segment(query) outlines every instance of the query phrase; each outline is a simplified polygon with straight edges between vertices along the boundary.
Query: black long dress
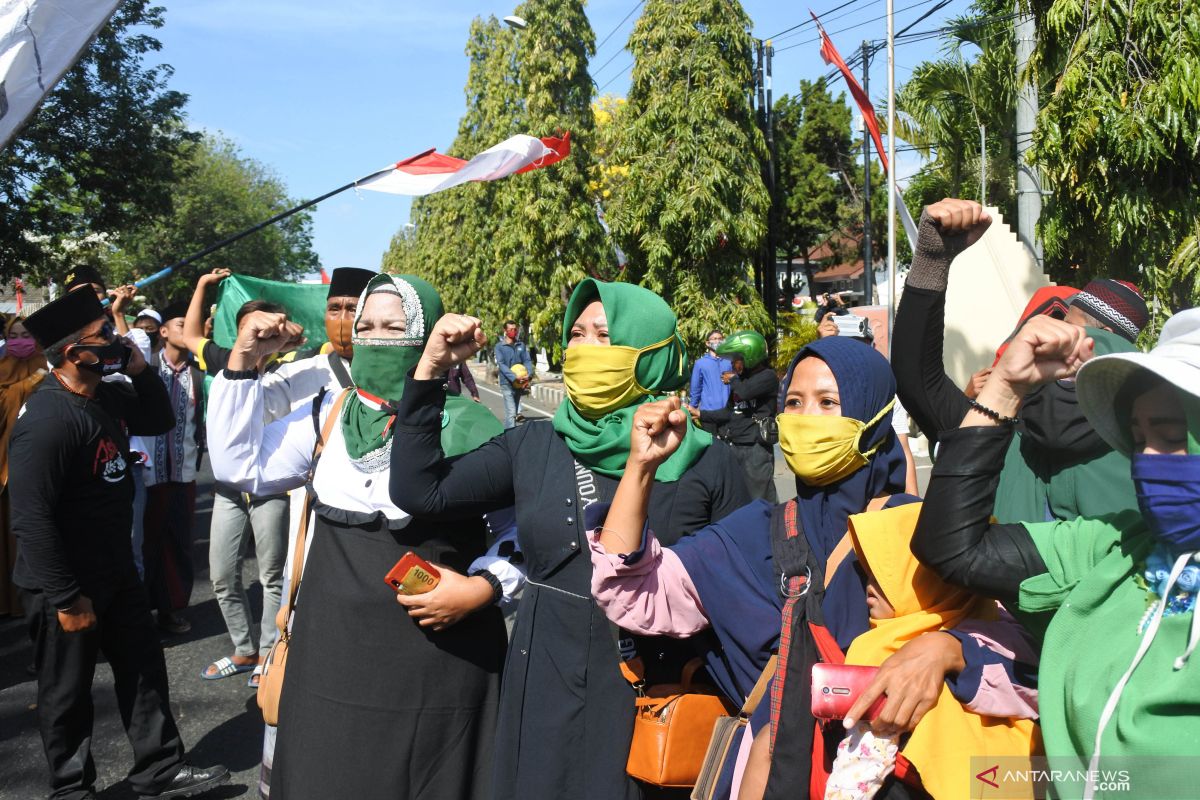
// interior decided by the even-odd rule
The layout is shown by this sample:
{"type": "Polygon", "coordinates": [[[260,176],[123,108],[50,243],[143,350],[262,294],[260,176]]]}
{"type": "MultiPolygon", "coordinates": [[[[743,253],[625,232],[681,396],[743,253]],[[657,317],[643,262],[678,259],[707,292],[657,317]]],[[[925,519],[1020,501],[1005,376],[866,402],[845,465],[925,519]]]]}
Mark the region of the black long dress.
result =
{"type": "MultiPolygon", "coordinates": [[[[495,797],[504,800],[617,800],[640,797],[640,789],[625,773],[633,722],[634,694],[618,670],[618,653],[610,624],[591,598],[591,562],[581,513],[575,459],[549,422],[532,422],[511,430],[460,458],[446,461],[441,450],[439,428],[445,393],[444,382],[408,380],[395,425],[391,479],[392,501],[420,517],[450,519],[515,505],[520,541],[528,576],[506,662],[495,754],[495,797]]],[[[748,503],[749,498],[738,466],[726,444],[716,441],[679,481],[657,485],[649,511],[650,522],[660,539],[668,544],[748,503]]],[[[611,500],[618,481],[593,474],[599,500],[611,500]]]]}
{"type": "Polygon", "coordinates": [[[499,610],[493,605],[439,632],[420,627],[408,616],[382,578],[407,551],[462,572],[485,550],[482,520],[464,520],[449,526],[413,518],[403,529],[391,530],[382,514],[369,515],[318,505],[311,550],[305,564],[283,689],[270,795],[287,800],[346,798],[365,800],[485,800],[490,794],[493,747],[505,634],[499,610]]]}

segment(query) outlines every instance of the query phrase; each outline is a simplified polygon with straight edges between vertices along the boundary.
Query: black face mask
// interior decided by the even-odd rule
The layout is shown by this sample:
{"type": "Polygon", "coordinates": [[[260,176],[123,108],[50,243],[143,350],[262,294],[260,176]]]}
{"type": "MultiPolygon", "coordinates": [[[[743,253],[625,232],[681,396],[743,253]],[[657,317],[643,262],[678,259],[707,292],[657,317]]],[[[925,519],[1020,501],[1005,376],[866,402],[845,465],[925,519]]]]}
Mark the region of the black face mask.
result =
{"type": "Polygon", "coordinates": [[[152,349],[158,347],[160,340],[160,333],[157,331],[146,331],[152,349]]]}
{"type": "Polygon", "coordinates": [[[103,345],[74,345],[74,350],[92,352],[97,358],[97,362],[88,364],[78,363],[78,368],[103,376],[124,372],[132,357],[132,350],[120,338],[103,345]]]}

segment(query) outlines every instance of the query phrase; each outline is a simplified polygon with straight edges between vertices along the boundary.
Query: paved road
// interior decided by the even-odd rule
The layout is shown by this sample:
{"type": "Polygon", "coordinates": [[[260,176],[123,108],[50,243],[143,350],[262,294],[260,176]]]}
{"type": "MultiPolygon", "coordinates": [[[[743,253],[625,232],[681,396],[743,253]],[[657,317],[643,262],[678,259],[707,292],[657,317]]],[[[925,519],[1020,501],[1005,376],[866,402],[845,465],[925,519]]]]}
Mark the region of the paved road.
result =
{"type": "MultiPolygon", "coordinates": [[[[224,763],[233,773],[231,784],[206,795],[215,800],[255,796],[262,742],[262,723],[252,690],[247,687],[244,675],[211,682],[198,678],[207,663],[231,652],[231,645],[209,583],[207,563],[209,518],[211,511],[211,474],[206,467],[199,486],[194,549],[198,575],[190,609],[185,613],[194,626],[187,635],[163,639],[171,691],[171,705],[194,764],[224,763]]],[[[0,766],[0,799],[27,800],[46,796],[46,768],[36,724],[36,684],[26,671],[32,657],[24,625],[20,620],[0,618],[0,766]]],[[[123,779],[132,765],[132,754],[122,728],[115,701],[111,671],[103,662],[97,669],[94,683],[95,721],[93,751],[98,771],[97,794],[104,800],[126,800],[137,796],[123,779]]],[[[259,585],[255,582],[250,592],[254,608],[261,609],[259,585]]],[[[247,581],[256,580],[257,568],[251,559],[244,570],[247,581]]]]}

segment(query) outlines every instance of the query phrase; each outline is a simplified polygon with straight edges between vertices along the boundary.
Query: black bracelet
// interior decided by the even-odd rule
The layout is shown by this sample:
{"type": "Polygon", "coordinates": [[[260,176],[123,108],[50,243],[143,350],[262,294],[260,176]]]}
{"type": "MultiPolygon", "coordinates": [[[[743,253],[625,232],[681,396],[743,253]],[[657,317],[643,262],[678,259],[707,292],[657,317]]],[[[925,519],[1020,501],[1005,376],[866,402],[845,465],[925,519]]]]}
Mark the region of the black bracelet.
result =
{"type": "Polygon", "coordinates": [[[499,578],[492,572],[486,569],[478,569],[470,573],[470,577],[482,577],[491,585],[493,593],[491,604],[496,604],[503,598],[503,587],[499,578]]]}
{"type": "Polygon", "coordinates": [[[991,409],[983,405],[971,398],[967,398],[969,404],[972,409],[1000,424],[1005,425],[1014,425],[1018,423],[1019,419],[1015,417],[1006,417],[991,409]]]}

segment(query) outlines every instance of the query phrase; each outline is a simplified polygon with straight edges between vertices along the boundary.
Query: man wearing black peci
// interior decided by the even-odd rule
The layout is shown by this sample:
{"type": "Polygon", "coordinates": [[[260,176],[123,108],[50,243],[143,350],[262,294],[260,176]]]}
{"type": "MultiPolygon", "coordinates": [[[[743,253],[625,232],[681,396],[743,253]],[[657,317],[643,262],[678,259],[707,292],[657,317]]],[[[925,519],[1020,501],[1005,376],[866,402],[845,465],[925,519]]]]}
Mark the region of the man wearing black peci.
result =
{"type": "Polygon", "coordinates": [[[175,423],[164,385],[147,366],[141,353],[116,335],[91,288],[72,291],[31,315],[25,324],[45,352],[53,371],[20,411],[11,440],[9,488],[12,506],[12,526],[19,544],[13,580],[22,590],[37,668],[39,725],[50,770],[50,798],[92,798],[96,772],[90,751],[93,721],[91,686],[98,656],[103,653],[113,672],[118,705],[135,756],[129,781],[143,798],[187,797],[228,781],[228,770],[219,766],[203,770],[185,764],[183,745],[170,710],[165,663],[144,590],[134,565],[130,536],[133,492],[128,434],[155,435],[169,431],[175,423]],[[103,382],[104,375],[127,373],[131,383],[103,382]]]}

